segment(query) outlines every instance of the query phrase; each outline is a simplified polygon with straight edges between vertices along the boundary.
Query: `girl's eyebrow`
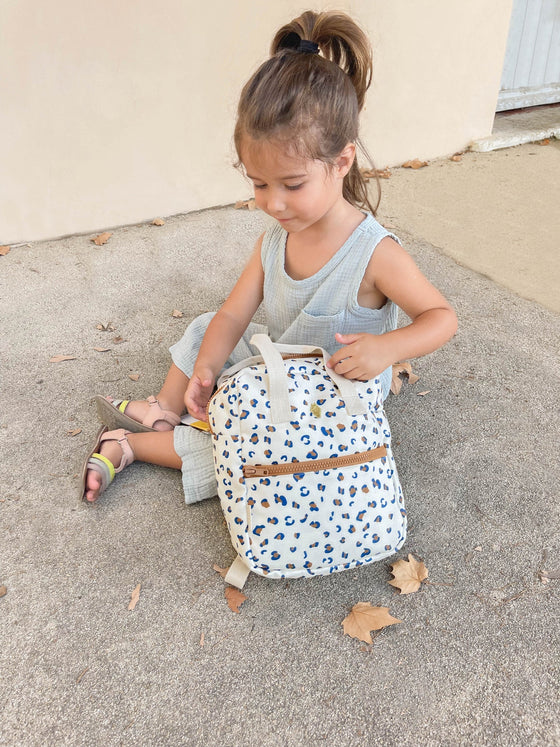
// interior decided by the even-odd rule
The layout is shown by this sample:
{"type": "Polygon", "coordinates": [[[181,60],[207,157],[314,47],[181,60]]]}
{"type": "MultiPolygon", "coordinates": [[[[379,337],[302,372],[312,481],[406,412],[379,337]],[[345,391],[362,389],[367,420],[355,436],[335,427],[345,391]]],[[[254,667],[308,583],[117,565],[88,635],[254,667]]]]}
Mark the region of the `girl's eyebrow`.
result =
{"type": "MultiPolygon", "coordinates": [[[[307,174],[303,173],[305,174],[288,175],[279,177],[281,181],[287,181],[287,180],[304,178],[307,174]]],[[[251,175],[247,173],[247,177],[253,180],[262,181],[266,181],[259,177],[253,176],[251,176],[251,175]]]]}

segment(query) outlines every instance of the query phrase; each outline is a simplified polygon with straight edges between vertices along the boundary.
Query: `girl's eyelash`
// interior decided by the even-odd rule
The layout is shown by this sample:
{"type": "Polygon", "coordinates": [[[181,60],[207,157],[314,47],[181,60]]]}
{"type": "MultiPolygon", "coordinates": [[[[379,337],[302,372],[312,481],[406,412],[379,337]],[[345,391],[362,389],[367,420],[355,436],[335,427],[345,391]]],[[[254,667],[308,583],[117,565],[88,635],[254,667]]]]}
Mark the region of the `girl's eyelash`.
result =
{"type": "MultiPolygon", "coordinates": [[[[285,188],[290,191],[295,191],[303,187],[303,183],[301,183],[297,185],[285,185],[285,188]]],[[[269,185],[265,184],[253,184],[254,189],[258,190],[260,189],[264,189],[269,185]]]]}

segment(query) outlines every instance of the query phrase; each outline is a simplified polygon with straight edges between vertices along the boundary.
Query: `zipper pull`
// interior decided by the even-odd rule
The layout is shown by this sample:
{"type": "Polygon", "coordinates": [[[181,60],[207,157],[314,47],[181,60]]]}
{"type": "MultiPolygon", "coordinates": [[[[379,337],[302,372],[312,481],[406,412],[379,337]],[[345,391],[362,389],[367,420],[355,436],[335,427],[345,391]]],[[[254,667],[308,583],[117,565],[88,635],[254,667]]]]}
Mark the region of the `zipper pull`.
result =
{"type": "Polygon", "coordinates": [[[243,467],[243,473],[244,477],[260,477],[268,475],[268,468],[262,466],[247,465],[243,467]]]}

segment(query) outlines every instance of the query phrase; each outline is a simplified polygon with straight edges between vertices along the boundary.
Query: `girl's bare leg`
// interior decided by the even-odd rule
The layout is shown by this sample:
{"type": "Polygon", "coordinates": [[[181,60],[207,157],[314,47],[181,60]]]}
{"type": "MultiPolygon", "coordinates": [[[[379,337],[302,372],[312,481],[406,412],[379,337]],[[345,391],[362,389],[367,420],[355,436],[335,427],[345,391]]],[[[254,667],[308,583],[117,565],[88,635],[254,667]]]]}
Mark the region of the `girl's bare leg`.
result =
{"type": "MultiPolygon", "coordinates": [[[[164,383],[159,393],[156,397],[162,409],[171,411],[180,416],[185,412],[184,397],[187,387],[189,379],[175,364],[172,364],[169,370],[164,383]]],[[[126,408],[126,415],[141,423],[146,416],[149,409],[149,404],[144,400],[138,400],[136,401],[130,401],[126,408]]],[[[173,426],[169,425],[169,431],[173,426]]]]}
{"type": "MultiPolygon", "coordinates": [[[[127,438],[134,454],[135,460],[146,462],[175,469],[181,469],[182,462],[174,449],[174,435],[172,431],[144,433],[128,433],[127,438]]],[[[101,444],[100,453],[108,459],[117,469],[120,464],[122,457],[122,451],[118,441],[106,441],[101,444]]],[[[101,476],[93,470],[89,470],[86,479],[86,491],[85,496],[88,501],[94,501],[98,498],[101,485],[101,476]]]]}

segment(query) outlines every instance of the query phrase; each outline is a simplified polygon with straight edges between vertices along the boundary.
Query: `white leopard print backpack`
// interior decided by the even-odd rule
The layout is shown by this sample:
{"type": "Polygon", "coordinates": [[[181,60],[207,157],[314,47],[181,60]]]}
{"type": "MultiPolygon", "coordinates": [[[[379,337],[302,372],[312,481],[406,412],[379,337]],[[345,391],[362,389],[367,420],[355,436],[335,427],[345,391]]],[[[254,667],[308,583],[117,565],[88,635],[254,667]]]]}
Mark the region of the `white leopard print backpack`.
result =
{"type": "Polygon", "coordinates": [[[391,437],[378,378],[367,382],[350,381],[324,366],[329,354],[309,346],[278,346],[265,335],[254,335],[251,342],[263,356],[250,358],[225,372],[208,406],[219,498],[237,556],[225,580],[241,589],[250,571],[274,579],[327,574],[361,566],[392,555],[403,545],[406,535],[406,516],[402,493],[391,448],[391,437]]]}

